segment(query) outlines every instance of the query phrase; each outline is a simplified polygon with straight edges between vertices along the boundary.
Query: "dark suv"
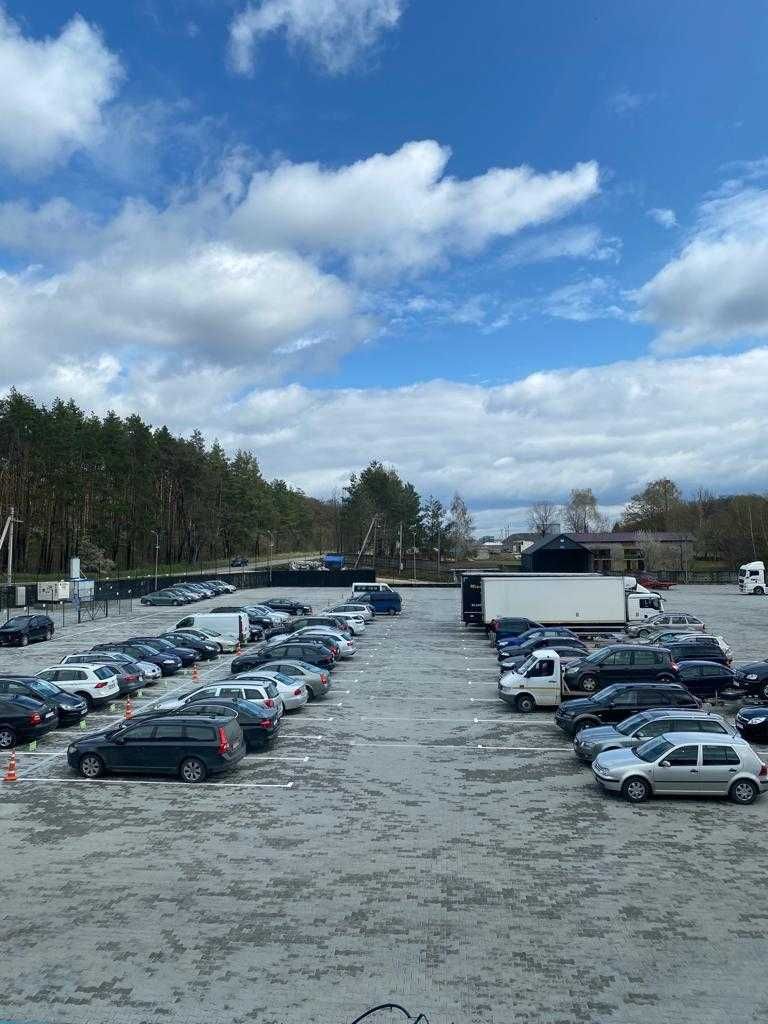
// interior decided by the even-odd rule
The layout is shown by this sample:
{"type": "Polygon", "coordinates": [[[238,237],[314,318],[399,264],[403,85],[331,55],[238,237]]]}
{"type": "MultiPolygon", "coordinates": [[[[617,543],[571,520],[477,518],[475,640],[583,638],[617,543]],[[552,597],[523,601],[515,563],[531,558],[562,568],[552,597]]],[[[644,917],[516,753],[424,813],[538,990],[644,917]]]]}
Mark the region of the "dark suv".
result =
{"type": "Polygon", "coordinates": [[[681,685],[674,683],[629,683],[609,686],[590,697],[566,701],[559,706],[555,714],[555,724],[570,736],[574,736],[581,728],[617,723],[643,710],[663,707],[697,709],[701,707],[701,702],[693,696],[681,685]]]}
{"type": "Polygon", "coordinates": [[[234,713],[229,718],[157,714],[120,722],[115,727],[98,731],[74,740],[66,750],[69,766],[87,779],[96,779],[108,770],[124,772],[145,772],[178,775],[182,782],[200,783],[208,776],[232,770],[246,754],[243,732],[234,713]]]}
{"type": "Polygon", "coordinates": [[[69,693],[53,683],[33,676],[0,674],[0,699],[9,694],[20,694],[47,704],[58,711],[58,725],[78,723],[86,716],[88,709],[86,701],[74,694],[69,693]]]}
{"type": "Polygon", "coordinates": [[[46,615],[33,614],[14,616],[0,626],[0,645],[14,645],[25,646],[34,640],[50,640],[54,633],[54,622],[46,615]]]}
{"type": "Polygon", "coordinates": [[[565,669],[564,680],[570,690],[591,693],[617,682],[646,681],[671,682],[677,679],[677,668],[669,648],[659,646],[619,644],[602,647],[583,660],[569,666],[565,669]]]}
{"type": "Polygon", "coordinates": [[[334,667],[335,661],[333,654],[323,644],[298,640],[292,641],[288,640],[284,643],[268,646],[241,654],[232,661],[230,668],[233,674],[251,669],[255,669],[269,662],[277,660],[298,660],[330,671],[334,667]]]}
{"type": "Polygon", "coordinates": [[[716,663],[720,665],[730,666],[731,658],[725,654],[719,645],[714,641],[708,642],[704,640],[688,641],[680,641],[668,642],[665,646],[669,651],[675,663],[685,660],[702,660],[716,663]]]}

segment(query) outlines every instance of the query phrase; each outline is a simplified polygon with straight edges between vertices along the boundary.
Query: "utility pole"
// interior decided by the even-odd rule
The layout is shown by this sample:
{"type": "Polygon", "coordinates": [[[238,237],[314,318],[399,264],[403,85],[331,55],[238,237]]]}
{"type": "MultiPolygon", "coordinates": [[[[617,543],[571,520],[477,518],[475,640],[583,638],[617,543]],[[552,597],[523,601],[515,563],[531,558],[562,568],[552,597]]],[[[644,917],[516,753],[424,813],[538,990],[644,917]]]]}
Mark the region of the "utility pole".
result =
{"type": "Polygon", "coordinates": [[[155,537],[155,556],[154,579],[155,592],[158,588],[158,575],[159,553],[160,544],[159,539],[160,534],[159,530],[154,529],[150,531],[155,537]]]}
{"type": "Polygon", "coordinates": [[[0,539],[0,551],[7,536],[8,542],[7,565],[7,584],[11,586],[13,575],[13,555],[14,533],[14,524],[23,521],[15,517],[15,508],[12,506],[9,514],[6,520],[0,539]]]}
{"type": "Polygon", "coordinates": [[[416,526],[415,524],[411,526],[412,538],[412,577],[415,582],[416,576],[416,526]]]}
{"type": "Polygon", "coordinates": [[[403,524],[401,520],[399,531],[399,573],[402,574],[404,566],[403,563],[403,524]]]}

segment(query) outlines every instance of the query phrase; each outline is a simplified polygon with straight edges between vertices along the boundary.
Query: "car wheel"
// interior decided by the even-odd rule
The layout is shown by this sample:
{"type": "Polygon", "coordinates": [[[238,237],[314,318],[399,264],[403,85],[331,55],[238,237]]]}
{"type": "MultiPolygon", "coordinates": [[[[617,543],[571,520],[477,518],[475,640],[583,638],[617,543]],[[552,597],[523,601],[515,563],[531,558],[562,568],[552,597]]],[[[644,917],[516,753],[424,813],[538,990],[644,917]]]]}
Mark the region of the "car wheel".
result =
{"type": "Polygon", "coordinates": [[[536,702],[533,696],[528,694],[521,694],[516,698],[515,705],[516,710],[521,713],[530,713],[536,710],[536,702]]]}
{"type": "Polygon", "coordinates": [[[179,774],[181,781],[192,784],[202,782],[206,778],[207,772],[205,765],[199,758],[187,758],[182,763],[179,770],[179,774]]]}
{"type": "Polygon", "coordinates": [[[74,694],[74,695],[84,700],[89,710],[93,708],[93,703],[90,694],[83,692],[78,692],[74,694]]]}
{"type": "Polygon", "coordinates": [[[768,700],[768,679],[761,685],[761,693],[764,698],[768,700]]]}
{"type": "Polygon", "coordinates": [[[95,779],[101,776],[104,772],[104,763],[100,756],[90,753],[82,756],[78,763],[78,769],[80,774],[87,779],[95,779]]]}
{"type": "Polygon", "coordinates": [[[6,750],[12,748],[16,743],[16,732],[11,726],[2,726],[0,729],[0,750],[6,750]]]}
{"type": "Polygon", "coordinates": [[[312,702],[315,698],[314,692],[310,686],[306,684],[307,698],[307,703],[312,702]]]}
{"type": "Polygon", "coordinates": [[[764,595],[765,591],[763,587],[756,587],[753,592],[756,595],[764,595]]]}
{"type": "Polygon", "coordinates": [[[53,636],[53,631],[51,628],[47,628],[45,634],[44,638],[47,642],[51,640],[53,636]]]}
{"type": "Polygon", "coordinates": [[[733,783],[729,791],[729,796],[732,801],[744,805],[753,803],[757,797],[759,792],[757,785],[748,779],[742,779],[733,783]]]}
{"type": "Polygon", "coordinates": [[[596,677],[589,675],[582,677],[580,689],[584,692],[591,693],[597,689],[598,681],[596,677]]]}
{"type": "Polygon", "coordinates": [[[625,781],[622,787],[622,794],[627,801],[631,803],[641,803],[648,799],[651,794],[651,788],[649,783],[644,779],[640,777],[631,777],[625,781]]]}
{"type": "Polygon", "coordinates": [[[29,643],[29,639],[27,635],[22,635],[20,639],[20,646],[24,647],[28,645],[29,643]]]}

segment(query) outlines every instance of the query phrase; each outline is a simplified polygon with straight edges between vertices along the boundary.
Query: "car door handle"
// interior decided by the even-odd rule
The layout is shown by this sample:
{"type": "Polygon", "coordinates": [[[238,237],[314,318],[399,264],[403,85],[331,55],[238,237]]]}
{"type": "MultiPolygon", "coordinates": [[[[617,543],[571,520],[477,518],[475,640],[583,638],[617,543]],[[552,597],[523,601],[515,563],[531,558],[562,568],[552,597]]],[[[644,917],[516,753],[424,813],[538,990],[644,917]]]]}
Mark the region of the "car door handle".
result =
{"type": "Polygon", "coordinates": [[[737,772],[737,769],[735,768],[730,768],[732,769],[728,769],[728,773],[733,774],[737,772]]]}
{"type": "Polygon", "coordinates": [[[694,768],[692,769],[690,769],[690,773],[698,773],[698,769],[694,768]]]}

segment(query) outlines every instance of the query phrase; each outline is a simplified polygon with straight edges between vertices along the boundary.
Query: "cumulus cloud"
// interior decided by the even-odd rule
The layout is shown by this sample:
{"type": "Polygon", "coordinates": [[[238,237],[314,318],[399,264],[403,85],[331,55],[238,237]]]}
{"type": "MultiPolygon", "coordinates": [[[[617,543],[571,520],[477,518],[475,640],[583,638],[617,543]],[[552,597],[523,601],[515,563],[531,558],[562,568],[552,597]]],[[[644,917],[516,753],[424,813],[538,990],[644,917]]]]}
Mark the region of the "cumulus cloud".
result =
{"type": "Polygon", "coordinates": [[[622,306],[618,304],[618,288],[614,281],[601,277],[593,277],[586,280],[563,286],[551,292],[544,302],[544,312],[557,318],[581,322],[597,319],[623,318],[626,314],[622,306]]]}
{"type": "Polygon", "coordinates": [[[705,484],[719,491],[763,488],[768,470],[768,454],[763,443],[764,396],[768,387],[768,347],[736,355],[696,356],[663,363],[644,359],[581,369],[538,372],[508,385],[484,386],[438,380],[390,389],[310,389],[297,384],[264,388],[238,370],[185,361],[179,352],[177,372],[184,375],[184,386],[167,373],[160,358],[122,367],[111,357],[102,356],[83,366],[58,362],[18,384],[44,398],[63,392],[102,412],[111,407],[124,414],[137,410],[154,422],[187,433],[198,427],[210,438],[218,437],[229,449],[252,448],[267,474],[280,476],[316,495],[327,495],[370,458],[391,462],[422,491],[447,496],[458,488],[476,508],[510,508],[548,495],[559,501],[574,487],[591,486],[605,506],[619,504],[650,479],[668,475],[686,489],[705,484]],[[354,443],[338,425],[354,423],[354,443]],[[665,409],[664,417],[649,417],[649,409],[665,409]]]}
{"type": "Polygon", "coordinates": [[[736,189],[705,201],[701,206],[696,227],[678,255],[670,261],[649,281],[635,293],[640,317],[660,328],[655,347],[658,351],[671,352],[743,339],[768,337],[768,191],[731,182],[736,189]]]}
{"type": "Polygon", "coordinates": [[[670,229],[677,226],[677,219],[674,211],[667,208],[652,208],[647,211],[647,215],[662,227],[670,229]]]}
{"type": "Polygon", "coordinates": [[[397,25],[404,5],[403,0],[262,0],[249,5],[234,18],[230,27],[230,62],[233,69],[240,74],[252,74],[259,44],[266,36],[282,32],[291,46],[308,50],[317,63],[333,75],[348,71],[364,53],[374,47],[383,34],[397,25]]]}
{"type": "Polygon", "coordinates": [[[450,251],[475,252],[496,238],[512,236],[523,228],[557,219],[597,194],[600,174],[595,162],[580,163],[563,172],[539,173],[526,166],[492,169],[472,179],[458,180],[445,174],[451,150],[431,140],[408,143],[392,154],[378,154],[339,169],[325,169],[314,163],[286,164],[253,176],[245,199],[233,216],[231,228],[241,245],[285,246],[337,253],[350,259],[356,272],[365,274],[422,267],[439,261],[450,251]]]}
{"type": "Polygon", "coordinates": [[[0,7],[0,160],[15,172],[39,172],[65,160],[76,150],[90,146],[97,138],[102,127],[105,105],[115,96],[122,74],[120,61],[105,45],[100,32],[79,16],[75,16],[56,37],[39,40],[25,37],[17,26],[0,7]]]}

